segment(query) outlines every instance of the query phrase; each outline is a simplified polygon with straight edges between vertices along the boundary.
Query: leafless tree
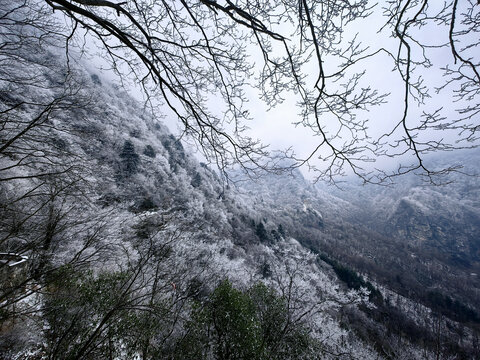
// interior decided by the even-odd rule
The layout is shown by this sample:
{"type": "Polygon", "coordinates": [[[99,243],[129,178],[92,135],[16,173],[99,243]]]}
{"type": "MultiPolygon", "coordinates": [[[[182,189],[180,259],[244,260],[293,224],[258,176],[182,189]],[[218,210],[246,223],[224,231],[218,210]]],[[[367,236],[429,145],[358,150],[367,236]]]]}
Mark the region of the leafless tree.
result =
{"type": "Polygon", "coordinates": [[[42,310],[51,327],[47,332],[48,345],[45,350],[49,358],[61,359],[65,358],[88,359],[92,357],[102,358],[139,356],[143,359],[172,356],[168,352],[172,350],[178,334],[189,314],[191,297],[196,297],[202,286],[192,287],[192,280],[198,278],[206,279],[212,276],[208,264],[192,266],[198,254],[193,254],[187,259],[177,255],[175,248],[186,234],[183,229],[169,224],[172,214],[139,216],[138,222],[130,231],[142,232],[137,241],[131,238],[133,247],[125,247],[120,252],[124,261],[115,268],[101,267],[94,273],[86,267],[65,266],[52,272],[50,286],[43,291],[45,301],[42,310]]]}
{"type": "Polygon", "coordinates": [[[179,118],[185,135],[190,135],[207,156],[224,170],[233,163],[239,163],[246,170],[254,173],[256,169],[278,170],[285,167],[277,159],[286,157],[293,160],[288,167],[307,165],[316,172],[318,180],[352,171],[366,181],[380,182],[391,176],[416,171],[431,178],[456,168],[434,169],[427,164],[425,156],[433,152],[478,146],[477,129],[479,83],[478,56],[478,4],[472,0],[461,2],[454,0],[440,4],[427,0],[395,0],[377,4],[364,0],[334,1],[213,1],[209,0],[172,2],[168,1],[137,0],[118,2],[103,0],[46,0],[32,2],[32,9],[54,9],[52,19],[62,20],[66,51],[75,44],[87,49],[86,39],[96,39],[103,56],[124,80],[133,79],[141,85],[151,102],[162,101],[179,118]],[[296,154],[292,148],[279,154],[252,137],[246,129],[249,118],[247,91],[252,87],[260,89],[260,97],[272,108],[290,96],[299,104],[300,115],[293,123],[307,128],[316,140],[316,145],[309,154],[296,154]],[[389,128],[381,135],[371,133],[368,110],[376,106],[386,106],[393,101],[401,102],[403,108],[391,116],[389,128]],[[390,80],[376,89],[367,67],[385,60],[395,69],[390,80]],[[395,170],[376,170],[364,165],[379,157],[398,158],[401,165],[395,170]],[[361,41],[366,24],[379,22],[378,39],[385,39],[376,47],[361,41]],[[438,79],[443,69],[442,82],[433,84],[424,80],[423,74],[431,68],[436,69],[433,73],[438,79]],[[453,102],[433,109],[427,99],[440,96],[453,102]],[[451,60],[439,59],[435,51],[451,51],[451,60]],[[393,90],[390,82],[404,87],[400,94],[387,96],[393,90]],[[423,29],[433,32],[436,36],[422,36],[423,29]]]}
{"type": "MultiPolygon", "coordinates": [[[[73,150],[65,133],[73,133],[74,125],[64,120],[85,107],[90,99],[81,91],[84,87],[81,79],[68,65],[59,66],[54,52],[62,38],[54,21],[50,20],[51,14],[33,10],[28,2],[0,1],[0,251],[3,255],[29,258],[19,271],[10,266],[12,262],[1,262],[0,309],[2,326],[8,323],[20,323],[33,314],[38,313],[40,300],[37,295],[47,285],[44,277],[60,266],[67,264],[77,266],[88,264],[102,249],[97,246],[105,225],[104,214],[92,215],[87,212],[92,204],[86,193],[91,190],[85,178],[90,172],[90,164],[73,150]],[[67,251],[69,245],[76,249],[73,253],[67,251]]],[[[9,332],[4,330],[0,344],[9,332]]]]}

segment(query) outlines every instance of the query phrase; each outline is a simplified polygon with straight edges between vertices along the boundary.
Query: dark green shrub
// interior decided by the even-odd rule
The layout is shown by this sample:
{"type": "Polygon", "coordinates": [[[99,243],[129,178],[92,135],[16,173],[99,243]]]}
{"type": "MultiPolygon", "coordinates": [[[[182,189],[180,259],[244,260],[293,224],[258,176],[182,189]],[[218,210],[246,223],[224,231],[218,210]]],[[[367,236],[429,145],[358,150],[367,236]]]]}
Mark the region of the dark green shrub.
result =
{"type": "Polygon", "coordinates": [[[197,172],[193,178],[191,182],[191,185],[196,188],[197,188],[201,185],[202,181],[201,175],[197,172]]]}
{"type": "Polygon", "coordinates": [[[249,296],[232,287],[230,282],[226,280],[219,285],[210,296],[208,302],[203,306],[198,303],[194,306],[191,320],[187,327],[187,335],[181,345],[181,354],[179,359],[200,359],[207,358],[209,353],[213,353],[216,359],[228,360],[233,359],[257,359],[261,349],[261,335],[259,323],[255,315],[255,307],[249,296]]]}
{"type": "Polygon", "coordinates": [[[143,154],[151,158],[155,158],[156,157],[156,153],[152,146],[150,145],[146,145],[143,151],[143,154]]]}
{"type": "Polygon", "coordinates": [[[177,359],[201,359],[212,358],[221,360],[238,359],[260,360],[287,359],[307,359],[311,339],[305,329],[291,321],[288,305],[285,299],[278,296],[274,290],[261,283],[255,285],[247,291],[243,292],[234,288],[229,281],[225,280],[218,286],[204,303],[196,302],[193,308],[191,319],[186,326],[186,334],[179,344],[177,354],[177,359]]]}

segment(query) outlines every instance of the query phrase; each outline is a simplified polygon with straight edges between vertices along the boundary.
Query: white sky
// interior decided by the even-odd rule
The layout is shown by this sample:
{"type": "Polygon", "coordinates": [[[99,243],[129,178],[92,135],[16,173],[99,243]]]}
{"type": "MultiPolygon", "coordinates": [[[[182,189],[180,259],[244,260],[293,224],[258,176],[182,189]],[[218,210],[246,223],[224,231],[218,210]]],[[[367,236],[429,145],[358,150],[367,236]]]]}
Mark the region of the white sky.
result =
{"type": "MultiPolygon", "coordinates": [[[[293,126],[292,122],[297,121],[299,112],[294,95],[286,96],[286,100],[274,109],[267,111],[267,106],[258,99],[258,90],[251,89],[248,94],[250,98],[248,108],[254,120],[248,123],[252,137],[261,139],[263,143],[270,144],[272,149],[285,149],[292,146],[298,156],[306,156],[317,144],[317,140],[308,129],[293,126]]],[[[375,57],[364,62],[361,67],[367,70],[366,79],[371,87],[377,88],[382,92],[391,92],[387,104],[374,108],[361,114],[369,120],[370,136],[374,137],[386,131],[391,130],[393,124],[397,123],[401,118],[403,110],[403,84],[397,72],[393,72],[393,62],[384,54],[380,54],[375,57]]],[[[377,34],[385,19],[381,16],[371,16],[367,20],[358,22],[346,29],[345,38],[352,37],[357,33],[364,44],[370,46],[372,52],[380,47],[386,47],[394,53],[398,47],[397,40],[388,38],[389,33],[377,34]]],[[[440,85],[442,78],[442,72],[438,69],[447,63],[453,63],[453,56],[449,50],[431,50],[430,56],[434,61],[434,67],[421,72],[430,86],[440,85]]],[[[414,35],[430,43],[440,43],[447,42],[448,28],[443,27],[441,32],[439,27],[434,26],[425,28],[414,35]]],[[[447,94],[440,96],[431,91],[433,98],[429,100],[428,108],[445,107],[448,114],[453,113],[457,105],[452,103],[452,98],[447,94]]],[[[164,121],[173,133],[177,133],[178,123],[176,118],[171,115],[167,115],[164,121]]],[[[416,121],[422,110],[412,101],[409,108],[410,121],[416,121]]],[[[131,94],[139,100],[143,99],[140,89],[132,85],[131,94]]],[[[108,72],[103,72],[103,76],[115,82],[116,76],[108,72]]],[[[312,67],[310,74],[312,82],[318,75],[317,69],[312,67]]],[[[390,158],[376,165],[385,166],[392,162],[390,158]]],[[[253,61],[262,62],[260,57],[252,55],[253,61]]],[[[328,72],[330,64],[326,61],[325,66],[328,72]]],[[[442,137],[452,135],[443,133],[442,137]]]]}

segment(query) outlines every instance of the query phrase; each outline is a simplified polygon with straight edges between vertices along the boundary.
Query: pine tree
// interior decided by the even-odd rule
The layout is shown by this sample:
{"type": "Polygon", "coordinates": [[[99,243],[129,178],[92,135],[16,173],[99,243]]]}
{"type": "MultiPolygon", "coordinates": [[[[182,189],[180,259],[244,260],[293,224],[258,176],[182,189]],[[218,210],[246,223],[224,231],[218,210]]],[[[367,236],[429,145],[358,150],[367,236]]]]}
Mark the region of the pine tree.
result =
{"type": "Polygon", "coordinates": [[[139,155],[135,151],[134,144],[129,140],[125,140],[122,151],[120,155],[122,167],[122,171],[128,176],[136,173],[138,168],[139,162],[139,155]]]}

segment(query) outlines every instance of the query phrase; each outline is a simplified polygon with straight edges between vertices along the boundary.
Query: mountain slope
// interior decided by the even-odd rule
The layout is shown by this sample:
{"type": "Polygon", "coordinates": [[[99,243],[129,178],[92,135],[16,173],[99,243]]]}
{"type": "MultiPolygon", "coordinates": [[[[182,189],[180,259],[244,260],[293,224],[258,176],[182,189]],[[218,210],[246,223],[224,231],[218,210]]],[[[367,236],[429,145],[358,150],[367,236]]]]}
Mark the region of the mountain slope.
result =
{"type": "MultiPolygon", "coordinates": [[[[461,329],[471,328],[470,342],[475,336],[479,322],[478,301],[478,243],[478,207],[475,207],[477,194],[471,177],[460,177],[447,187],[432,187],[426,186],[413,177],[408,177],[394,188],[362,187],[347,183],[343,185],[343,191],[307,184],[300,173],[296,172],[290,177],[267,176],[258,183],[247,183],[242,187],[246,193],[258,199],[255,206],[267,221],[271,229],[275,223],[281,223],[285,232],[298,239],[302,245],[317,253],[322,260],[332,266],[337,275],[348,287],[357,288],[363,286],[371,290],[370,300],[377,306],[376,310],[365,310],[363,315],[356,314],[349,317],[352,327],[374,342],[382,338],[381,333],[374,327],[385,326],[389,333],[402,334],[413,342],[434,343],[433,324],[439,318],[447,323],[450,330],[443,329],[444,341],[457,356],[470,357],[455,345],[464,341],[461,329]],[[368,318],[376,320],[376,326],[368,325],[368,318]]],[[[378,346],[388,348],[388,342],[378,346]]]]}
{"type": "MultiPolygon", "coordinates": [[[[324,358],[374,358],[375,350],[340,325],[339,311],[346,306],[353,307],[365,301],[364,292],[343,290],[333,272],[317,263],[316,257],[292,238],[279,234],[274,242],[262,242],[259,214],[252,205],[252,199],[227,190],[214,172],[185,152],[180,142],[123,91],[95,74],[79,67],[64,73],[46,49],[43,53],[30,51],[31,62],[12,64],[11,73],[25,73],[44,56],[50,56],[51,66],[39,74],[45,86],[26,84],[19,94],[13,83],[3,83],[1,93],[4,130],[2,134],[1,173],[2,215],[0,253],[27,257],[26,265],[14,277],[8,261],[1,263],[2,269],[0,351],[5,358],[121,358],[130,358],[141,353],[148,358],[156,356],[172,357],[190,351],[182,341],[192,326],[205,326],[194,317],[198,307],[212,303],[227,277],[233,285],[232,296],[241,291],[248,295],[259,281],[273,291],[273,298],[285,304],[284,333],[268,351],[281,348],[289,354],[293,350],[279,346],[289,332],[301,331],[304,344],[294,352],[308,356],[312,352],[324,354],[324,358]],[[63,89],[77,87],[65,100],[63,89]],[[20,105],[36,97],[35,107],[20,105]],[[149,326],[144,323],[144,314],[149,314],[149,326]],[[135,329],[137,339],[131,338],[131,329],[135,329]],[[56,83],[59,91],[50,90],[56,83]]],[[[212,355],[208,338],[198,343],[199,348],[212,355]]],[[[259,314],[259,326],[266,326],[259,314]]]]}

